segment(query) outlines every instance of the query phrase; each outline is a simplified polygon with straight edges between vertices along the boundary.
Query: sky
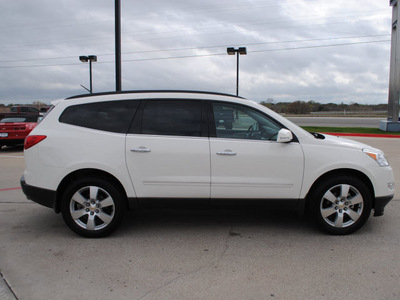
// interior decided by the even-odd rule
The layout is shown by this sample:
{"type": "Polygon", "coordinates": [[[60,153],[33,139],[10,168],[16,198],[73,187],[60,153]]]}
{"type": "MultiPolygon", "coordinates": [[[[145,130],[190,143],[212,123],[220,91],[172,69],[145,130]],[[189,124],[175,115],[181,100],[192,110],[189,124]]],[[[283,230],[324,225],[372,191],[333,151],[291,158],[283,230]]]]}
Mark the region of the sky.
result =
{"type": "MultiPolygon", "coordinates": [[[[367,104],[388,103],[391,20],[392,9],[388,0],[366,0],[360,1],[338,0],[229,0],[161,0],[133,1],[121,0],[122,90],[176,89],[220,92],[236,94],[236,57],[227,55],[227,47],[247,47],[247,55],[240,56],[239,96],[258,101],[291,102],[296,100],[341,103],[360,103],[367,104]]],[[[89,88],[89,64],[78,61],[80,55],[97,55],[98,61],[93,63],[93,92],[115,91],[115,49],[114,0],[0,0],[0,103],[30,103],[37,101],[49,103],[53,100],[88,93],[81,85],[89,88]]]]}

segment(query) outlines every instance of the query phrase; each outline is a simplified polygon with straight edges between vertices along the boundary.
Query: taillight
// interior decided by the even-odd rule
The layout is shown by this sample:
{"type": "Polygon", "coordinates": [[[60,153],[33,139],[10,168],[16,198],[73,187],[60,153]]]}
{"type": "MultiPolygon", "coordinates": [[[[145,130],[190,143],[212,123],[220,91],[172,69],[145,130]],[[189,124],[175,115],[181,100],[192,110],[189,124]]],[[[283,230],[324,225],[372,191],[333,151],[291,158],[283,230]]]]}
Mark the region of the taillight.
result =
{"type": "Polygon", "coordinates": [[[34,135],[30,136],[27,136],[24,143],[24,150],[26,150],[32,147],[40,142],[46,138],[48,136],[42,135],[34,135]]]}

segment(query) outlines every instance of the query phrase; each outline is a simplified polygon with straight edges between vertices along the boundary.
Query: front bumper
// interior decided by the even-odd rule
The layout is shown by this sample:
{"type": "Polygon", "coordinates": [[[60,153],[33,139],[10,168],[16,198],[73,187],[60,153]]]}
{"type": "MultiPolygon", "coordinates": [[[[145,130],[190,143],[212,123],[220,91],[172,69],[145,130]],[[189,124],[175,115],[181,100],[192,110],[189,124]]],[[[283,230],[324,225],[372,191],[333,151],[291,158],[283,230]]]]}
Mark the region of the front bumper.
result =
{"type": "Polygon", "coordinates": [[[22,176],[20,180],[20,185],[21,183],[22,190],[28,199],[47,207],[52,208],[56,211],[56,191],[49,190],[32,186],[26,184],[24,176],[22,176]]]}
{"type": "Polygon", "coordinates": [[[394,195],[389,195],[391,196],[377,197],[375,199],[374,212],[374,216],[382,216],[384,213],[384,209],[387,204],[393,199],[394,195]]]}

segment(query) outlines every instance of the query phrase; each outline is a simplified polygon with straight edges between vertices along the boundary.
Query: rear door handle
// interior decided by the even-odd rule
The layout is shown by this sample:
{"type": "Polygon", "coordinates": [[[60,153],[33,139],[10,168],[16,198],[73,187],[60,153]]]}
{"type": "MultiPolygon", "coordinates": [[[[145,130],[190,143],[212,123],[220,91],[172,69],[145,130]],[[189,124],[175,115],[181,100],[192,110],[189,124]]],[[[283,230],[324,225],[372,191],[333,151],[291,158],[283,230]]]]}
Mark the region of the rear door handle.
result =
{"type": "Polygon", "coordinates": [[[237,153],[230,150],[226,150],[224,151],[218,152],[215,154],[219,155],[223,155],[232,156],[237,155],[237,153]]]}
{"type": "Polygon", "coordinates": [[[151,149],[149,149],[145,147],[141,146],[141,147],[129,150],[132,152],[136,152],[145,153],[151,152],[151,149]]]}

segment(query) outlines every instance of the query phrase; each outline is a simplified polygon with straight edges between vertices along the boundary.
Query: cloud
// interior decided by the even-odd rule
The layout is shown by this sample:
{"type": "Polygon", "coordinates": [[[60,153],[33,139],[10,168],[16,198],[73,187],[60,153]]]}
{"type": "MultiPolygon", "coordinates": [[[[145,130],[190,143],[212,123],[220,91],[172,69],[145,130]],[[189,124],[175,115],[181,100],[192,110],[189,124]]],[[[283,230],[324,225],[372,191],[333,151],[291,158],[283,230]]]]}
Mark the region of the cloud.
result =
{"type": "MultiPolygon", "coordinates": [[[[273,97],[276,101],[312,100],[327,102],[385,103],[387,99],[389,72],[391,9],[387,2],[368,0],[363,2],[345,1],[288,0],[278,1],[267,0],[229,1],[152,1],[122,1],[122,60],[123,89],[196,89],[235,93],[236,58],[226,55],[226,46],[247,46],[248,55],[240,57],[240,95],[260,101],[273,97]]],[[[97,0],[80,1],[74,0],[55,1],[46,0],[34,1],[22,0],[10,2],[1,12],[0,43],[0,103],[46,101],[85,92],[79,85],[89,86],[88,64],[79,62],[78,56],[93,54],[98,56],[98,62],[93,64],[93,81],[94,91],[111,91],[115,89],[114,50],[114,1],[97,0]]]]}

